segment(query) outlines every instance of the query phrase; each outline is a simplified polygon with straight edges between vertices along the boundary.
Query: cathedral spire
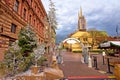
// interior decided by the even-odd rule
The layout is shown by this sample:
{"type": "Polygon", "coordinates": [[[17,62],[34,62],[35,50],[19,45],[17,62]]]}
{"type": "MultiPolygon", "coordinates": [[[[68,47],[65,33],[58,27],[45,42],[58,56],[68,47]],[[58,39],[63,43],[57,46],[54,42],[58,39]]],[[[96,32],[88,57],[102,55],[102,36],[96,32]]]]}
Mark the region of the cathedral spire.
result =
{"type": "Polygon", "coordinates": [[[82,7],[80,7],[80,12],[79,17],[80,17],[84,16],[82,14],[82,7]]]}
{"type": "Polygon", "coordinates": [[[78,20],[78,30],[81,31],[86,31],[86,20],[82,13],[82,7],[80,7],[80,12],[79,10],[78,17],[79,17],[78,20]]]}

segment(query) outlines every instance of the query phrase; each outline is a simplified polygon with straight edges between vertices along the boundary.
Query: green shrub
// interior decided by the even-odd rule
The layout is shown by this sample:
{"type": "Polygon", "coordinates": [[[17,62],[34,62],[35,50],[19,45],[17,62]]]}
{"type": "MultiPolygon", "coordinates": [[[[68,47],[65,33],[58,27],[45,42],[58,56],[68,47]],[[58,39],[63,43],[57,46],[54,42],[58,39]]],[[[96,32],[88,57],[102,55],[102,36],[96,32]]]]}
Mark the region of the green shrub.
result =
{"type": "Polygon", "coordinates": [[[72,51],[75,53],[82,53],[82,51],[72,51]]]}
{"type": "Polygon", "coordinates": [[[90,52],[98,53],[102,53],[102,50],[97,49],[95,50],[90,50],[90,52]]]}

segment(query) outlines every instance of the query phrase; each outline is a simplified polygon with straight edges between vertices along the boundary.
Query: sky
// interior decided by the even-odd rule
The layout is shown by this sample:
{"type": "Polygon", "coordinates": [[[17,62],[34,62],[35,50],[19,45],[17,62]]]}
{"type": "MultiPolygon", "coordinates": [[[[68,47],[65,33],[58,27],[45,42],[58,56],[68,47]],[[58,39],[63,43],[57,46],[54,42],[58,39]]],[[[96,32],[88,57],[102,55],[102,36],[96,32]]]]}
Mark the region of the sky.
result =
{"type": "MultiPolygon", "coordinates": [[[[57,24],[58,29],[56,30],[57,36],[57,42],[58,42],[66,38],[67,38],[68,35],[76,31],[78,26],[78,12],[80,12],[80,7],[82,7],[82,11],[84,16],[85,16],[87,23],[87,29],[94,28],[101,31],[105,31],[107,32],[109,36],[115,36],[117,35],[116,30],[116,26],[118,26],[118,32],[120,36],[120,3],[119,5],[120,1],[120,0],[52,0],[54,3],[56,10],[56,14],[58,25],[57,24]]],[[[49,10],[49,0],[42,0],[42,2],[45,8],[46,12],[50,11],[49,10]]]]}

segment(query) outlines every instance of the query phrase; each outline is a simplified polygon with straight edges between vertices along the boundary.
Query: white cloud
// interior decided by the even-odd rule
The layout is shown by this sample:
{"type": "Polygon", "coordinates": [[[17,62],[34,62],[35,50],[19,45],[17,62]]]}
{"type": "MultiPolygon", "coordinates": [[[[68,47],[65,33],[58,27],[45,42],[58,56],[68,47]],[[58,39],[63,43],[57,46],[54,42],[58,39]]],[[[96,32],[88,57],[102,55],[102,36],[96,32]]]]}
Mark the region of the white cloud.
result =
{"type": "Polygon", "coordinates": [[[58,29],[57,27],[58,30],[63,28],[63,25],[62,24],[58,24],[58,29]]]}
{"type": "MultiPolygon", "coordinates": [[[[53,0],[51,1],[55,2],[55,8],[58,10],[56,11],[57,15],[58,27],[57,34],[70,34],[70,32],[72,32],[77,28],[78,16],[78,11],[80,10],[80,6],[82,6],[83,12],[84,15],[87,21],[87,26],[89,29],[92,25],[93,26],[98,29],[104,30],[105,32],[105,30],[111,35],[116,33],[113,33],[113,31],[110,32],[110,28],[112,30],[115,28],[111,26],[118,24],[119,22],[120,24],[119,18],[120,20],[120,10],[119,6],[120,8],[119,2],[120,4],[120,0],[53,0]],[[65,32],[66,31],[68,32],[65,32]]],[[[46,11],[48,11],[49,0],[42,0],[43,3],[45,7],[46,11]]]]}

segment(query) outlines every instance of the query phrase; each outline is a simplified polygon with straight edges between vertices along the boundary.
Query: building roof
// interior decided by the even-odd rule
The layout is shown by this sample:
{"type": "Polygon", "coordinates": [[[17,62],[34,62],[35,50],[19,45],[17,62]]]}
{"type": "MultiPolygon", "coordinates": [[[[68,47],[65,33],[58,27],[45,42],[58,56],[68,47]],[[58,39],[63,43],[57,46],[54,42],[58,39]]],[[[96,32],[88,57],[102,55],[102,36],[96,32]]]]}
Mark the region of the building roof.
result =
{"type": "Polygon", "coordinates": [[[70,36],[76,38],[80,37],[84,36],[82,37],[86,36],[90,36],[90,34],[88,32],[84,31],[78,31],[76,32],[70,36]]]}

